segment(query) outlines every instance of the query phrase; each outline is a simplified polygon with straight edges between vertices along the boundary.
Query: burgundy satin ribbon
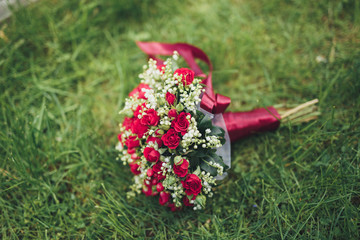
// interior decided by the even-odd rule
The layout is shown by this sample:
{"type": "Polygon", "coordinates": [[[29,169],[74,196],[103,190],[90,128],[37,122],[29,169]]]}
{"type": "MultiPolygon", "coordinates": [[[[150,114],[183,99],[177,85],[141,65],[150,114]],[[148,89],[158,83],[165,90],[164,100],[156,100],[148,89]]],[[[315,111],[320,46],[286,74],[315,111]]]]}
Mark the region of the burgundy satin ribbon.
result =
{"type": "Polygon", "coordinates": [[[157,65],[163,64],[163,60],[157,57],[157,55],[164,55],[168,56],[172,55],[175,50],[182,56],[189,66],[195,73],[195,76],[200,77],[204,77],[202,83],[206,85],[204,94],[200,106],[207,111],[214,114],[223,113],[223,115],[225,122],[231,141],[232,142],[257,132],[269,131],[277,129],[280,124],[280,116],[274,107],[261,108],[248,112],[228,112],[224,113],[231,101],[230,98],[219,94],[215,94],[212,85],[212,72],[213,68],[210,60],[206,54],[200,49],[187,43],[177,43],[173,44],[154,42],[135,42],[141,50],[149,56],[157,61],[157,65]],[[198,59],[203,61],[209,66],[209,72],[206,76],[194,59],[198,59]]]}
{"type": "Polygon", "coordinates": [[[224,119],[229,135],[231,142],[233,142],[240,139],[255,133],[275,130],[279,127],[280,123],[280,116],[274,107],[268,107],[266,108],[261,108],[257,109],[247,112],[227,112],[223,114],[224,119]]]}

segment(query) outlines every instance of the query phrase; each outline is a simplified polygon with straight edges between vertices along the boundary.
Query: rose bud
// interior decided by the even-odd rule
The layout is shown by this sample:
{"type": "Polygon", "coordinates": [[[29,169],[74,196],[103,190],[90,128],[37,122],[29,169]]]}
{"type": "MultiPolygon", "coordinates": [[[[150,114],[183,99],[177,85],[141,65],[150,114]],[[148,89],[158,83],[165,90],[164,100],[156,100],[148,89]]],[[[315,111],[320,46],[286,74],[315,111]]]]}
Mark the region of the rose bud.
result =
{"type": "Polygon", "coordinates": [[[147,176],[150,177],[154,174],[153,169],[149,168],[147,171],[147,176]]]}
{"type": "Polygon", "coordinates": [[[128,154],[134,154],[136,152],[136,148],[128,148],[127,150],[128,154]]]}
{"type": "Polygon", "coordinates": [[[152,188],[150,187],[146,187],[142,189],[142,192],[147,196],[151,196],[152,194],[152,188]]]}
{"type": "Polygon", "coordinates": [[[153,168],[154,173],[158,174],[162,172],[161,168],[163,164],[163,162],[159,161],[154,165],[153,164],[152,170],[153,168]]]}
{"type": "Polygon", "coordinates": [[[168,116],[168,117],[172,119],[177,117],[177,113],[176,109],[171,109],[170,111],[169,109],[168,116]]]}
{"type": "Polygon", "coordinates": [[[156,189],[158,192],[162,192],[164,189],[163,184],[160,182],[156,185],[156,189]]]}
{"type": "Polygon", "coordinates": [[[182,159],[182,163],[177,165],[174,165],[173,168],[175,174],[179,177],[185,177],[188,172],[189,163],[186,159],[182,159]]]}
{"type": "Polygon", "coordinates": [[[134,117],[134,119],[132,123],[131,122],[131,127],[133,123],[134,125],[134,121],[138,119],[138,117],[142,112],[143,111],[146,109],[146,103],[145,103],[138,105],[133,113],[134,117]]]}
{"type": "MultiPolygon", "coordinates": [[[[189,196],[184,196],[183,201],[184,205],[187,206],[192,206],[195,204],[190,203],[190,201],[188,197],[189,196]]],[[[194,196],[193,195],[192,200],[195,200],[196,198],[196,196],[194,196]]]]}
{"type": "Polygon", "coordinates": [[[154,179],[151,180],[151,184],[154,186],[157,185],[158,181],[155,177],[154,179]]]}
{"type": "Polygon", "coordinates": [[[176,101],[176,95],[173,94],[169,92],[167,92],[165,96],[166,101],[167,101],[170,106],[174,105],[174,104],[176,101]]]}
{"type": "Polygon", "coordinates": [[[150,180],[146,178],[143,180],[144,185],[148,186],[152,186],[151,180],[150,180]]]}
{"type": "Polygon", "coordinates": [[[186,68],[182,68],[175,70],[174,75],[177,74],[182,76],[181,80],[184,86],[189,85],[193,82],[195,73],[191,70],[186,68]]]}
{"type": "Polygon", "coordinates": [[[131,163],[129,164],[131,172],[135,175],[138,175],[142,172],[137,169],[139,169],[139,165],[135,163],[131,163]]]}
{"type": "Polygon", "coordinates": [[[181,112],[176,119],[177,120],[172,122],[174,126],[175,131],[179,132],[182,134],[180,135],[185,135],[190,125],[190,121],[188,119],[189,116],[191,119],[191,114],[189,113],[181,112]]]}
{"type": "Polygon", "coordinates": [[[147,84],[141,83],[136,87],[136,88],[129,93],[129,96],[131,96],[135,98],[142,99],[146,99],[145,95],[145,91],[142,89],[151,89],[147,84]]]}
{"type": "Polygon", "coordinates": [[[125,144],[128,148],[129,149],[138,147],[140,144],[140,142],[136,136],[130,136],[126,139],[125,144]]]}
{"type": "Polygon", "coordinates": [[[160,203],[162,205],[164,205],[169,201],[170,197],[170,193],[164,192],[160,192],[159,204],[160,203]]]}
{"type": "Polygon", "coordinates": [[[174,203],[170,203],[169,205],[168,203],[168,207],[172,210],[170,211],[174,212],[181,209],[182,208],[176,207],[174,203]]]}
{"type": "Polygon", "coordinates": [[[183,162],[183,158],[180,156],[176,156],[174,159],[175,166],[176,165],[181,165],[183,162]]]}
{"type": "Polygon", "coordinates": [[[164,64],[160,64],[162,65],[157,66],[157,69],[163,74],[165,71],[166,65],[164,64]]]}
{"type": "Polygon", "coordinates": [[[160,149],[162,145],[162,140],[159,138],[151,136],[150,135],[147,139],[146,143],[147,141],[147,143],[152,142],[155,144],[155,142],[160,149]]]}

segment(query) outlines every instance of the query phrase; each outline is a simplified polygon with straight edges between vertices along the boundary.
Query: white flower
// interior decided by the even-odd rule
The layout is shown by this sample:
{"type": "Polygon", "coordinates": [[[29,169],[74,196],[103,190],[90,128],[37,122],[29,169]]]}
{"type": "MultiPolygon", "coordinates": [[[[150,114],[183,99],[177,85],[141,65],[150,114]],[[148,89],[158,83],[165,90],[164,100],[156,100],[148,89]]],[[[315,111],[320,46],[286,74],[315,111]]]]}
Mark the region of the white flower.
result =
{"type": "Polygon", "coordinates": [[[120,142],[119,141],[115,148],[116,150],[121,151],[123,150],[123,144],[120,142]]]}

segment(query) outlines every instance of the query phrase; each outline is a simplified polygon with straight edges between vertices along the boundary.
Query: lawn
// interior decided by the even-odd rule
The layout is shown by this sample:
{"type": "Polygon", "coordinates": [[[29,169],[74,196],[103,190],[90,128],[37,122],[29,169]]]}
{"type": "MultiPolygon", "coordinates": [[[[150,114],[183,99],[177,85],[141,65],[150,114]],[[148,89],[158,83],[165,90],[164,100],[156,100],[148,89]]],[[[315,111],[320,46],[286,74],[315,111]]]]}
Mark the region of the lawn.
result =
{"type": "Polygon", "coordinates": [[[182,1],[138,0],[131,1],[85,0],[77,1],[41,0],[15,12],[9,19],[0,23],[0,239],[124,239],[139,238],[172,239],[360,239],[360,3],[356,0],[257,0],[182,1]],[[318,98],[321,115],[317,120],[297,125],[289,123],[283,125],[278,131],[255,135],[232,144],[232,167],[227,178],[218,185],[215,196],[208,202],[205,210],[172,212],[158,204],[157,200],[141,195],[129,201],[125,196],[132,179],[131,172],[118,161],[116,149],[119,118],[118,112],[124,104],[124,98],[138,83],[138,77],[147,58],[135,45],[136,41],[186,42],[197,46],[207,53],[214,65],[213,79],[215,91],[232,98],[229,111],[243,111],[271,105],[284,104],[289,106],[318,98]]]}

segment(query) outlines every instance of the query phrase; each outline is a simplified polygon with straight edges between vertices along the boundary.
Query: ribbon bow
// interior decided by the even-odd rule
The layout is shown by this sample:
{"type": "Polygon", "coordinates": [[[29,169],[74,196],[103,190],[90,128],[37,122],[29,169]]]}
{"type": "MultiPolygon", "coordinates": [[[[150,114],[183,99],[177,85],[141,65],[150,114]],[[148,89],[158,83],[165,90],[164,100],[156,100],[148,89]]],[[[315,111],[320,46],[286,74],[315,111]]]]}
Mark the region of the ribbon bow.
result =
{"type": "Polygon", "coordinates": [[[177,51],[186,61],[197,77],[204,77],[201,83],[205,85],[205,91],[201,101],[200,107],[210,113],[215,114],[221,114],[225,123],[231,142],[232,142],[257,132],[269,131],[277,129],[280,124],[280,116],[274,107],[261,108],[246,112],[228,112],[224,113],[231,101],[228,97],[219,94],[215,94],[212,85],[212,72],[213,68],[211,62],[206,54],[200,49],[194,46],[184,43],[177,43],[173,44],[154,42],[136,42],[139,48],[151,58],[155,59],[158,65],[164,64],[162,60],[156,57],[156,55],[172,55],[174,51],[177,51]],[[208,75],[204,74],[201,69],[195,61],[195,59],[199,59],[203,61],[208,65],[209,69],[208,75]]]}

